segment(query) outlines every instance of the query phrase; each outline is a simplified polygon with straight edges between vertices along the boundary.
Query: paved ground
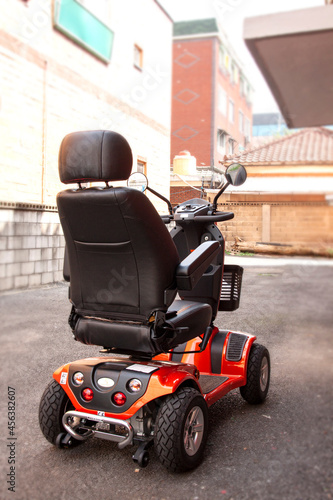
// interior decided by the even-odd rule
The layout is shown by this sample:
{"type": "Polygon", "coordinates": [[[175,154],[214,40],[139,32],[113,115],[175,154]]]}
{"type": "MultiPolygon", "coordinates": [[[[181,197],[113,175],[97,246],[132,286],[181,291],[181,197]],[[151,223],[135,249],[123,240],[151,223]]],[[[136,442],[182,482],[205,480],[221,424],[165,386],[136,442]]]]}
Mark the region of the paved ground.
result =
{"type": "Polygon", "coordinates": [[[117,450],[114,444],[95,439],[71,450],[58,450],[46,441],[39,430],[38,421],[39,399],[55,368],[68,361],[97,354],[97,349],[73,342],[67,324],[68,311],[67,287],[63,284],[0,296],[2,328],[0,360],[2,409],[0,414],[1,428],[0,498],[39,500],[45,499],[154,500],[193,499],[258,500],[274,499],[293,500],[320,500],[333,498],[333,362],[333,262],[294,259],[245,258],[245,270],[240,310],[218,315],[219,327],[255,332],[259,341],[270,349],[272,361],[272,377],[269,397],[264,405],[253,407],[244,402],[236,390],[210,408],[210,433],[204,462],[198,469],[190,473],[174,475],[166,472],[153,454],[149,467],[138,471],[131,459],[132,449],[117,450]],[[15,455],[16,493],[7,491],[6,475],[9,471],[10,442],[7,425],[7,386],[15,388],[16,406],[15,455]]]}

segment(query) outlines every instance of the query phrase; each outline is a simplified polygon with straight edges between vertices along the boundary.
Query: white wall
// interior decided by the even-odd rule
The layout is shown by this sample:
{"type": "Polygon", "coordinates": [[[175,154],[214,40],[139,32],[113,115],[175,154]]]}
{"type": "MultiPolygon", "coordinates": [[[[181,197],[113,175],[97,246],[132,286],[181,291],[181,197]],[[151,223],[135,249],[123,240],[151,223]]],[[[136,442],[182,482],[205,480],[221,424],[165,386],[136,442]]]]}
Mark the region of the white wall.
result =
{"type": "MultiPolygon", "coordinates": [[[[154,0],[103,0],[96,12],[114,32],[114,44],[110,63],[106,64],[53,28],[53,0],[31,0],[26,4],[20,1],[0,0],[0,36],[0,70],[1,80],[0,103],[0,136],[1,148],[0,167],[3,181],[0,187],[0,201],[55,204],[55,195],[62,187],[58,181],[57,162],[59,146],[64,135],[75,130],[110,129],[123,134],[132,146],[135,163],[138,155],[147,161],[147,170],[151,186],[169,197],[169,171],[171,103],[172,23],[154,0]],[[134,65],[134,43],[143,49],[143,67],[141,72],[134,65]],[[44,168],[44,183],[41,177],[44,168]]],[[[96,9],[96,1],[82,0],[89,7],[96,9]]]]}

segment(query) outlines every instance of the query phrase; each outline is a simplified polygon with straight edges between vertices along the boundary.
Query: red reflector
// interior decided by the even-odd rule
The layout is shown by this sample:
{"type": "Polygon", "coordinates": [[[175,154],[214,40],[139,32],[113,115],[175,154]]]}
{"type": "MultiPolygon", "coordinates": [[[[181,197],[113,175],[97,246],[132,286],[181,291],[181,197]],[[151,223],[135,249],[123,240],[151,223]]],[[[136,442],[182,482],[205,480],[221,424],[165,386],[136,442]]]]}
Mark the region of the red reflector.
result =
{"type": "Polygon", "coordinates": [[[114,394],[112,398],[115,405],[116,404],[117,406],[121,406],[125,404],[126,402],[126,396],[122,392],[118,392],[114,394]]]}
{"type": "Polygon", "coordinates": [[[84,388],[86,389],[83,389],[81,394],[83,399],[88,402],[92,400],[94,396],[92,389],[88,388],[84,388]]]}

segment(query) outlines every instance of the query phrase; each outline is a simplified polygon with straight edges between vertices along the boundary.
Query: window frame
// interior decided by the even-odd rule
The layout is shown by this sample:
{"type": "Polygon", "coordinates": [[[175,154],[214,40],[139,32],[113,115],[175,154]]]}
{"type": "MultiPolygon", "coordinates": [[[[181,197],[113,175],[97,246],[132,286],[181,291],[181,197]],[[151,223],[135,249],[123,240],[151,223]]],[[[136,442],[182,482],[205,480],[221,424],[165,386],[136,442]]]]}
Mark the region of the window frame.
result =
{"type": "Polygon", "coordinates": [[[221,154],[226,154],[226,147],[227,135],[228,135],[225,130],[218,128],[217,131],[217,151],[221,154]],[[221,145],[221,141],[222,139],[222,143],[221,145]]]}
{"type": "Polygon", "coordinates": [[[239,132],[244,135],[245,123],[245,116],[242,110],[240,109],[238,114],[238,118],[239,132]]]}
{"type": "Polygon", "coordinates": [[[144,158],[140,156],[137,157],[136,166],[136,172],[138,172],[142,173],[147,176],[147,160],[144,158]],[[142,165],[143,168],[141,169],[139,168],[139,164],[142,165]]]}
{"type": "Polygon", "coordinates": [[[223,87],[221,86],[223,85],[218,85],[218,110],[223,116],[227,117],[228,113],[228,97],[227,93],[223,87]]]}
{"type": "Polygon", "coordinates": [[[229,106],[228,119],[230,123],[234,124],[235,122],[235,104],[233,100],[229,96],[229,106]]]}

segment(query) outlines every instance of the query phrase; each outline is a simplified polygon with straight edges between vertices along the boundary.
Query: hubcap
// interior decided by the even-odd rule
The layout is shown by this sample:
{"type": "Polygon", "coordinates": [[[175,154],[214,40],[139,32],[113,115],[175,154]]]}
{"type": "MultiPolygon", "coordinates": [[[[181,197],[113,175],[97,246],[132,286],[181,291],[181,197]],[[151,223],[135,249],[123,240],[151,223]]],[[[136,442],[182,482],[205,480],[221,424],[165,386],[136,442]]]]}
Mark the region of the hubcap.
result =
{"type": "Polygon", "coordinates": [[[202,441],[204,429],[204,416],[203,412],[201,408],[195,405],[191,410],[187,417],[185,424],[184,431],[184,446],[186,453],[190,456],[195,455],[199,449],[202,441]]]}
{"type": "Polygon", "coordinates": [[[268,382],[269,372],[269,367],[268,360],[266,356],[264,356],[261,363],[260,374],[260,388],[263,393],[266,390],[268,382]]]}

